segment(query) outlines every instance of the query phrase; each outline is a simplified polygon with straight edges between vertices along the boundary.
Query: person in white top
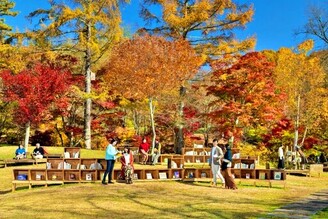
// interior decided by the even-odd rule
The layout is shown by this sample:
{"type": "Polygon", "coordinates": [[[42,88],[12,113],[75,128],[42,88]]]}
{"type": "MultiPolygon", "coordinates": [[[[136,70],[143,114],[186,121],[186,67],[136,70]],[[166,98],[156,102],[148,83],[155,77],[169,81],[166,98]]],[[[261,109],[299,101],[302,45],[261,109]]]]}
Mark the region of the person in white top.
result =
{"type": "Polygon", "coordinates": [[[283,148],[284,150],[284,146],[283,145],[279,147],[278,152],[279,161],[278,162],[278,169],[284,169],[284,153],[283,148]]]}
{"type": "Polygon", "coordinates": [[[128,146],[125,146],[123,151],[123,155],[120,160],[122,165],[121,168],[121,172],[119,178],[126,181],[127,184],[132,184],[132,175],[134,171],[134,165],[133,167],[134,159],[133,155],[128,146]]]}
{"type": "Polygon", "coordinates": [[[225,181],[223,176],[221,173],[221,159],[222,159],[224,155],[222,150],[218,145],[218,141],[219,140],[215,139],[213,141],[213,146],[211,152],[210,158],[209,160],[209,164],[211,167],[212,172],[213,176],[213,180],[212,182],[215,187],[217,184],[217,178],[219,178],[222,184],[223,189],[225,186],[225,181]]]}

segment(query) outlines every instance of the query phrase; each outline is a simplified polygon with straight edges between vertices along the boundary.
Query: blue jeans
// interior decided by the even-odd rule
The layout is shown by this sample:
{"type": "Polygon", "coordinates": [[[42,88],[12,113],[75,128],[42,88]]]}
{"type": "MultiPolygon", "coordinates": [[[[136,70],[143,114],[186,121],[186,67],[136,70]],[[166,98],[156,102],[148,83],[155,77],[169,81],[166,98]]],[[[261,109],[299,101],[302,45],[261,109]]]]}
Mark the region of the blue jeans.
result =
{"type": "Polygon", "coordinates": [[[115,160],[107,160],[107,166],[106,170],[104,174],[103,180],[102,180],[104,183],[108,174],[108,182],[111,182],[112,178],[112,174],[115,162],[115,160]]]}

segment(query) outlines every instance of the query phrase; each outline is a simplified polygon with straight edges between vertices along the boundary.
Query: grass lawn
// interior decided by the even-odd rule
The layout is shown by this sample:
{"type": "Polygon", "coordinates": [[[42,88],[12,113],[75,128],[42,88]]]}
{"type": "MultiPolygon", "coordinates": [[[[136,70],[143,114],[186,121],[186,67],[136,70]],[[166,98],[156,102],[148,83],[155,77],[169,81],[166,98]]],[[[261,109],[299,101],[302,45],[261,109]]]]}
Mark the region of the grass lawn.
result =
{"type": "MultiPolygon", "coordinates": [[[[261,186],[256,187],[243,182],[236,191],[210,187],[208,183],[184,183],[176,181],[160,181],[136,182],[130,185],[120,183],[104,186],[99,183],[66,184],[62,186],[34,187],[30,190],[25,187],[18,187],[17,192],[11,192],[12,167],[0,168],[0,218],[127,218],[245,218],[258,218],[281,206],[328,187],[328,172],[322,178],[287,176],[287,184],[285,190],[280,183],[273,183],[273,188],[268,188],[266,182],[261,186]]],[[[82,150],[81,157],[103,157],[104,151],[96,152],[82,150]]],[[[313,218],[327,218],[327,209],[313,218]]],[[[40,168],[44,168],[44,164],[39,164],[40,168]]],[[[0,154],[2,154],[2,147],[0,147],[0,154]]],[[[121,166],[116,163],[116,167],[121,166]]]]}

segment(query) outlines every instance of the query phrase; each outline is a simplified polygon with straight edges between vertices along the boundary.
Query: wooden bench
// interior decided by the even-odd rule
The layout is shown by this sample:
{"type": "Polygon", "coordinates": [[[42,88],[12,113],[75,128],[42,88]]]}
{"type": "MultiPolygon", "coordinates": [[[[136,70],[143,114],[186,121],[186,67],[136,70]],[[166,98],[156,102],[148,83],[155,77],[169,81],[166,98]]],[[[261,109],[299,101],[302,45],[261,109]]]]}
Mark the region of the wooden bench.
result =
{"type": "Polygon", "coordinates": [[[310,175],[310,170],[308,169],[303,169],[305,170],[299,169],[289,169],[284,171],[286,172],[286,173],[290,175],[297,174],[301,174],[306,176],[307,177],[311,176],[310,175]]]}
{"type": "Polygon", "coordinates": [[[63,154],[46,154],[42,157],[47,158],[62,158],[63,156],[63,154]]]}
{"type": "MultiPolygon", "coordinates": [[[[4,165],[2,166],[7,167],[8,165],[23,164],[31,164],[33,165],[41,163],[46,163],[46,159],[45,158],[39,159],[33,158],[33,155],[32,158],[13,159],[8,159],[0,160],[0,165],[4,165]]],[[[26,156],[29,156],[29,153],[27,153],[26,156]]]]}
{"type": "Polygon", "coordinates": [[[4,167],[6,167],[10,164],[34,164],[32,165],[36,164],[37,164],[37,163],[36,159],[28,158],[25,158],[21,159],[7,159],[3,160],[4,164],[4,167]]]}

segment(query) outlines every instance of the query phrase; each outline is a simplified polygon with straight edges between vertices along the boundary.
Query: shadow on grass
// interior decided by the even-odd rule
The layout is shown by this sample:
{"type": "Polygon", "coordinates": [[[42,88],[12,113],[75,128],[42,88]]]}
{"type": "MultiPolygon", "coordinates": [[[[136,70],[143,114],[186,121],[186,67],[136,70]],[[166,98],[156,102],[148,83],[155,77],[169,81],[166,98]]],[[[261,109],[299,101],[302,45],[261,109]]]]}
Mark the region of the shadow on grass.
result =
{"type": "MultiPolygon", "coordinates": [[[[236,182],[237,187],[240,188],[252,188],[256,189],[260,188],[267,189],[285,189],[284,187],[276,185],[277,186],[271,185],[273,186],[269,187],[268,183],[263,182],[254,186],[254,184],[252,183],[242,183],[236,182]]],[[[210,182],[193,182],[177,181],[177,183],[179,183],[192,186],[203,187],[207,187],[215,189],[220,189],[227,190],[227,189],[220,187],[222,186],[212,187],[210,184],[210,182]]],[[[220,183],[219,184],[220,186],[220,183]]]]}
{"type": "Polygon", "coordinates": [[[13,191],[10,189],[8,190],[4,190],[0,191],[0,195],[7,194],[7,193],[11,193],[13,191]]]}

